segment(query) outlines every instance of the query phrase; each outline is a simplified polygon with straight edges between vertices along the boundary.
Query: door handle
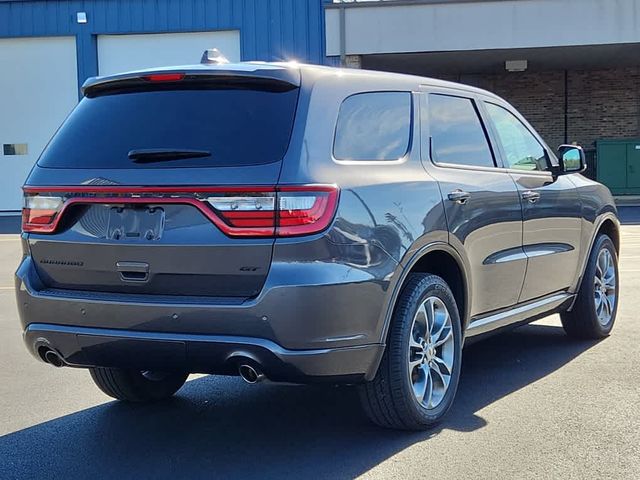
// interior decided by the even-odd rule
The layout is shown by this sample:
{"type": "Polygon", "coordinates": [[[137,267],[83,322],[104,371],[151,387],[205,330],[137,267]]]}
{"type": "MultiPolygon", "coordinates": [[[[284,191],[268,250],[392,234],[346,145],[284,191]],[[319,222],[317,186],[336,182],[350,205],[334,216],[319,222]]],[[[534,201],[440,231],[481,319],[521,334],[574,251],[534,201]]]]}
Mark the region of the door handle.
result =
{"type": "Polygon", "coordinates": [[[448,199],[462,205],[466,203],[470,197],[471,196],[468,192],[458,189],[456,189],[448,194],[448,199]]]}
{"type": "Polygon", "coordinates": [[[526,191],[522,193],[522,200],[526,200],[530,203],[536,203],[540,198],[540,193],[533,191],[526,191]]]}

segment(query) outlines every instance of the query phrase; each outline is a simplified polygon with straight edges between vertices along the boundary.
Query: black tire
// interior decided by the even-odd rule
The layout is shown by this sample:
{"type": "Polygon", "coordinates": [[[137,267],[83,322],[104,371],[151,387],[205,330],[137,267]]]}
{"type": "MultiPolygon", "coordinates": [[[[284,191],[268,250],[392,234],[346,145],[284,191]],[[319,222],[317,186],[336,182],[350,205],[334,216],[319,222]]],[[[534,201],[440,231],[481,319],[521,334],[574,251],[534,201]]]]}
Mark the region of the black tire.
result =
{"type": "Polygon", "coordinates": [[[454,296],[445,281],[438,276],[427,274],[411,274],[402,290],[394,311],[384,355],[374,380],[359,386],[360,399],[365,412],[372,422],[382,427],[406,430],[424,430],[432,427],[442,420],[452,405],[457,390],[460,372],[462,341],[461,324],[454,296]],[[429,409],[419,402],[414,393],[409,371],[410,340],[414,318],[418,309],[427,298],[436,297],[444,303],[450,315],[453,337],[453,366],[448,387],[439,404],[433,408],[429,409]]]}
{"type": "Polygon", "coordinates": [[[583,278],[580,285],[578,295],[572,310],[561,314],[561,319],[565,332],[571,337],[583,339],[600,339],[609,335],[615,322],[619,301],[619,281],[617,252],[611,239],[605,234],[600,234],[596,239],[589,257],[583,278]],[[606,324],[602,324],[598,318],[594,295],[594,281],[596,274],[598,258],[603,249],[608,250],[613,260],[613,266],[615,273],[615,299],[610,320],[606,324]]]}
{"type": "Polygon", "coordinates": [[[182,387],[188,377],[188,373],[176,372],[144,372],[114,368],[97,367],[89,369],[92,378],[96,385],[107,395],[119,400],[138,403],[159,401],[170,397],[182,387]]]}

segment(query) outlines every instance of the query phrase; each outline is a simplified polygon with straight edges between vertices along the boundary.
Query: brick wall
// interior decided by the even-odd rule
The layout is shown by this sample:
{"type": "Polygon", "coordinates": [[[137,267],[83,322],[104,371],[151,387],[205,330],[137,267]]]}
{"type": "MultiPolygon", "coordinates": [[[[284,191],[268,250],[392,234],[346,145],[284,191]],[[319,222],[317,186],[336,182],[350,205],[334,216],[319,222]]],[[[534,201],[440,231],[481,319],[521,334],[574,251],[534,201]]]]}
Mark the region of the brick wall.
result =
{"type": "MultiPolygon", "coordinates": [[[[567,82],[568,124],[567,135],[569,143],[575,142],[588,149],[593,149],[596,140],[604,138],[640,138],[640,67],[585,71],[568,71],[567,82]]],[[[508,100],[526,117],[553,149],[564,142],[564,121],[565,83],[563,70],[550,72],[530,72],[487,75],[462,75],[457,78],[448,78],[490,90],[508,100]]]]}
{"type": "Polygon", "coordinates": [[[553,149],[564,142],[564,71],[533,73],[529,72],[488,75],[461,75],[459,81],[488,90],[504,98],[515,106],[528,120],[553,149]]]}
{"type": "Polygon", "coordinates": [[[568,74],[568,134],[570,143],[574,141],[586,147],[591,146],[595,140],[605,138],[640,138],[640,67],[630,68],[593,71],[573,71],[568,74]]]}

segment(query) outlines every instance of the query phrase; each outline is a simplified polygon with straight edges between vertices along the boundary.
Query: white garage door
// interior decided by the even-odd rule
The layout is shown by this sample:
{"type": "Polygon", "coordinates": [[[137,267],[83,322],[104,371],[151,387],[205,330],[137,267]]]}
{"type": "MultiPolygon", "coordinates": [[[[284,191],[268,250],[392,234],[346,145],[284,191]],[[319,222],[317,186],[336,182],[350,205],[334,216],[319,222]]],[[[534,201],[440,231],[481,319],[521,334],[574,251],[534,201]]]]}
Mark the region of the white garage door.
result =
{"type": "Polygon", "coordinates": [[[240,36],[237,30],[224,31],[188,33],[144,34],[122,35],[98,35],[98,52],[99,74],[106,75],[144,68],[149,68],[174,65],[198,64],[203,52],[209,48],[217,48],[232,62],[240,61],[240,36]]]}
{"type": "Polygon", "coordinates": [[[78,88],[75,37],[40,37],[36,38],[24,38],[0,39],[0,64],[2,68],[0,76],[0,211],[20,211],[22,204],[21,186],[45,145],[78,101],[78,88]]]}

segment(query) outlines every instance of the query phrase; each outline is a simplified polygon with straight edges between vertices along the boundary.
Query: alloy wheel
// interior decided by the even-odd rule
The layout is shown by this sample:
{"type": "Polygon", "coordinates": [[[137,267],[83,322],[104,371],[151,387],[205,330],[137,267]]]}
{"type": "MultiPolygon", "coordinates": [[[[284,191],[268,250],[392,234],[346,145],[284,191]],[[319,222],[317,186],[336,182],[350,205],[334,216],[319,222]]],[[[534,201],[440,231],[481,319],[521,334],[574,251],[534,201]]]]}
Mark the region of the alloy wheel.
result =
{"type": "Polygon", "coordinates": [[[450,384],[455,356],[455,348],[451,316],[444,303],[439,297],[432,296],[425,299],[418,309],[413,320],[409,342],[408,372],[416,400],[424,407],[428,409],[436,408],[442,401],[450,384]]]}
{"type": "Polygon", "coordinates": [[[612,318],[616,302],[616,272],[613,257],[611,253],[607,248],[603,248],[599,252],[596,263],[596,270],[594,278],[594,299],[596,314],[601,325],[604,326],[608,325],[612,318]]]}

